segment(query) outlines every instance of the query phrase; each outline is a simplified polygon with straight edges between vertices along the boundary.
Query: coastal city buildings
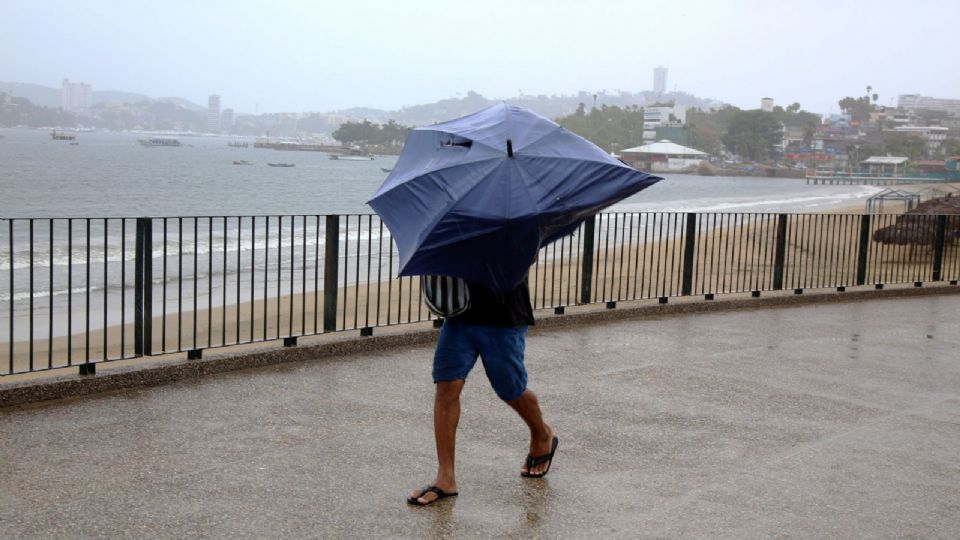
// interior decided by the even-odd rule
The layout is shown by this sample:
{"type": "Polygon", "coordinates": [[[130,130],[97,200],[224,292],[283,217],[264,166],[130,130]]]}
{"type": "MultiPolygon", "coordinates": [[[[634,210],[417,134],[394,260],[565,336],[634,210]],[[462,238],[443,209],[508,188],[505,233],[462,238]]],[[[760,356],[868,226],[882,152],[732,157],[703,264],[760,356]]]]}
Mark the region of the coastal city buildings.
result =
{"type": "Polygon", "coordinates": [[[216,94],[208,95],[207,122],[207,131],[211,133],[219,133],[221,130],[220,96],[216,94]]]}
{"type": "Polygon", "coordinates": [[[673,105],[644,107],[643,112],[643,141],[650,141],[660,138],[665,138],[671,134],[663,132],[664,128],[680,128],[686,116],[686,106],[674,104],[673,105]]]}
{"type": "Polygon", "coordinates": [[[768,112],[773,112],[774,108],[774,99],[769,97],[765,97],[761,99],[761,110],[768,112]]]}
{"type": "Polygon", "coordinates": [[[61,97],[61,108],[65,111],[77,113],[86,113],[90,109],[92,98],[92,90],[89,84],[82,82],[75,83],[66,78],[62,80],[61,97]]]}
{"type": "Polygon", "coordinates": [[[653,92],[659,94],[664,94],[666,91],[667,68],[662,66],[657,66],[654,70],[653,92]]]}
{"type": "Polygon", "coordinates": [[[942,111],[954,116],[960,116],[960,99],[948,99],[936,98],[914,94],[906,94],[898,96],[898,108],[904,110],[913,112],[920,111],[942,111]]]}
{"type": "Polygon", "coordinates": [[[232,129],[234,122],[234,111],[231,107],[223,110],[220,121],[220,130],[228,133],[232,129]]]}
{"type": "Polygon", "coordinates": [[[949,128],[941,126],[899,126],[894,128],[894,133],[902,133],[910,136],[922,138],[926,143],[928,154],[935,154],[946,140],[949,133],[949,128]]]}

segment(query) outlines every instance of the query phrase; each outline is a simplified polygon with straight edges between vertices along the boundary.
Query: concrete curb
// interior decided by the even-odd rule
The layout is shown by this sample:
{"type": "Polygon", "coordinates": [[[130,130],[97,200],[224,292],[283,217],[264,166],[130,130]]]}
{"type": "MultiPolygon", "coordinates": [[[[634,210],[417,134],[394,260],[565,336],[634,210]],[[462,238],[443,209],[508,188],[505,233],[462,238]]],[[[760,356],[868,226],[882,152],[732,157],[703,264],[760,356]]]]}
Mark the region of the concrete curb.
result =
{"type": "MultiPolygon", "coordinates": [[[[433,343],[439,332],[434,329],[417,329],[411,331],[379,336],[347,338],[332,342],[288,348],[277,347],[254,352],[232,353],[227,349],[221,354],[202,360],[159,360],[163,365],[125,368],[91,376],[65,375],[42,380],[11,384],[0,388],[0,408],[52,400],[70,398],[124,389],[159,385],[206,375],[293,362],[346,356],[433,343]]],[[[671,299],[674,303],[637,305],[635,301],[616,309],[598,309],[596,305],[579,307],[587,311],[558,315],[540,316],[534,329],[536,333],[555,328],[620,320],[651,318],[696,313],[707,313],[747,309],[789,307],[802,305],[839,303],[936,295],[960,294],[960,286],[936,285],[931,287],[818,293],[797,295],[779,292],[772,296],[757,298],[730,297],[711,301],[694,298],[671,299]]]]}

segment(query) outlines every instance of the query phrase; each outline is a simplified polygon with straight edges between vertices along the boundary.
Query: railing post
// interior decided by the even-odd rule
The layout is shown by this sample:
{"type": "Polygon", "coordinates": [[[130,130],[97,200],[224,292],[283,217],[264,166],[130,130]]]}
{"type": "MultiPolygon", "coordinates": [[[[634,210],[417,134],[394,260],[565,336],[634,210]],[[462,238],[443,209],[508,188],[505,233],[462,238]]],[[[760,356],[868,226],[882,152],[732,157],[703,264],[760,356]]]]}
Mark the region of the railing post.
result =
{"type": "Polygon", "coordinates": [[[688,296],[692,294],[692,285],[693,281],[695,249],[696,243],[697,213],[686,213],[686,227],[684,239],[683,268],[681,296],[688,296]]]}
{"type": "Polygon", "coordinates": [[[866,280],[867,263],[870,237],[870,226],[871,216],[864,213],[861,217],[858,254],[857,265],[857,272],[856,281],[857,285],[864,285],[866,280]]]}
{"type": "Polygon", "coordinates": [[[135,266],[135,290],[134,351],[136,356],[148,356],[152,354],[152,218],[136,218],[135,266]]]}
{"type": "Polygon", "coordinates": [[[584,222],[583,231],[583,248],[581,266],[581,289],[580,304],[587,304],[591,302],[592,292],[593,265],[594,249],[594,243],[596,215],[590,217],[584,222]]]}
{"type": "Polygon", "coordinates": [[[325,332],[332,332],[336,330],[338,286],[339,250],[339,215],[327,215],[325,226],[324,287],[323,328],[325,332]]]}
{"type": "Polygon", "coordinates": [[[773,286],[774,290],[783,290],[786,241],[787,234],[788,214],[779,214],[777,220],[777,225],[775,243],[775,258],[774,263],[773,286]]]}
{"type": "Polygon", "coordinates": [[[945,236],[945,231],[947,216],[941,215],[937,216],[936,231],[934,249],[934,256],[932,276],[932,281],[940,281],[942,272],[942,263],[944,250],[945,236]]]}

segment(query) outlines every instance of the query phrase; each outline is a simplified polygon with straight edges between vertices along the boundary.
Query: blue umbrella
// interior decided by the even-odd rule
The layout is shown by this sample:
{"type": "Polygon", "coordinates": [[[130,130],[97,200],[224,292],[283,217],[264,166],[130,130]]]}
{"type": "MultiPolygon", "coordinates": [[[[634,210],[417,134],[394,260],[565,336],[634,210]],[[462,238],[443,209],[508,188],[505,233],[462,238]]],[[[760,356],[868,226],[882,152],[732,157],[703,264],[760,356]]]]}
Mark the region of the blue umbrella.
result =
{"type": "Polygon", "coordinates": [[[523,108],[501,104],[455,120],[411,130],[396,166],[368,204],[379,214],[391,232],[400,252],[400,276],[441,275],[458,277],[479,283],[504,295],[523,279],[540,248],[574,231],[588,216],[657,182],[661,178],[636,171],[593,144],[545,118],[523,108]]]}

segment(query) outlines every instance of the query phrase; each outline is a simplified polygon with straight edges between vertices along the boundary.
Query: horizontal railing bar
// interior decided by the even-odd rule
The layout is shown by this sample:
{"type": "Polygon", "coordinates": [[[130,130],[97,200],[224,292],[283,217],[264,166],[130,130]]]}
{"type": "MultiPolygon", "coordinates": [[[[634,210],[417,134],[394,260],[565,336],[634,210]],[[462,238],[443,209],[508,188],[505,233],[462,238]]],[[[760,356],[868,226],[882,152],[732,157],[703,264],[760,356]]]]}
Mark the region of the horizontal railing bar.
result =
{"type": "MultiPolygon", "coordinates": [[[[371,336],[373,328],[435,320],[420,298],[418,278],[397,278],[399,258],[389,230],[375,213],[164,216],[160,217],[0,217],[0,272],[0,375],[183,352],[202,358],[201,350],[353,330],[371,336]]],[[[603,303],[613,310],[619,302],[682,296],[809,289],[957,280],[960,269],[960,215],[692,212],[616,211],[599,214],[571,235],[541,249],[530,269],[530,288],[533,307],[564,313],[564,306],[603,303]]]]}

